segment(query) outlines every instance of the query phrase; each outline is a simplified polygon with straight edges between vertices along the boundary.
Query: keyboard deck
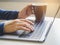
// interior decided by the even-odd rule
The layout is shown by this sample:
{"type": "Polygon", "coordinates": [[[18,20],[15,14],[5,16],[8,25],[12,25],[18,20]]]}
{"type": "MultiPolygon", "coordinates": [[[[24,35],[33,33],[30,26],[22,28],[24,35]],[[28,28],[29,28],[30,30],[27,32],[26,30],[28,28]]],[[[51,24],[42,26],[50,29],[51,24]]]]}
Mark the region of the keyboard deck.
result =
{"type": "Polygon", "coordinates": [[[23,34],[18,37],[20,38],[35,38],[36,39],[41,37],[43,32],[44,32],[46,27],[48,23],[48,21],[44,21],[41,25],[40,22],[38,25],[37,22],[34,26],[34,32],[27,34],[23,34]]]}

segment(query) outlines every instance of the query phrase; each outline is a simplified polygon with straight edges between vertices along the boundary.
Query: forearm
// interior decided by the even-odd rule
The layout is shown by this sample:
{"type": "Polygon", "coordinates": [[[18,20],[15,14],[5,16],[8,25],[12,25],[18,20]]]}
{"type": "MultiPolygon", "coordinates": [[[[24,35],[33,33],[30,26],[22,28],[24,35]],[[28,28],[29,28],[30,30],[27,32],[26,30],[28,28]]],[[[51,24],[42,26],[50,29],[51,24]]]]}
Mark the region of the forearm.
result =
{"type": "Polygon", "coordinates": [[[0,20],[4,20],[15,19],[18,17],[18,11],[12,11],[0,10],[0,20]]]}

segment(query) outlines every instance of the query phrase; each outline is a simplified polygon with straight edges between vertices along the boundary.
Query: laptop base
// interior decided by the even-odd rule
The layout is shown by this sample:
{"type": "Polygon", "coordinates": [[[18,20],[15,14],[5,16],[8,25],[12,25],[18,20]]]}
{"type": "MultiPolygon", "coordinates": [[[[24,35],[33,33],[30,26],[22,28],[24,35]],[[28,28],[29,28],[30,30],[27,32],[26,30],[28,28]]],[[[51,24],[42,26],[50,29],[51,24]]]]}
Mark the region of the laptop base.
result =
{"type": "MultiPolygon", "coordinates": [[[[25,36],[21,36],[21,37],[17,35],[4,35],[0,37],[0,39],[4,39],[11,40],[17,40],[22,41],[20,40],[25,41],[29,41],[40,42],[44,42],[50,29],[52,21],[44,21],[41,26],[40,30],[43,30],[39,33],[41,34],[36,35],[33,33],[32,32],[32,36],[28,37],[30,36],[23,37],[25,36]],[[35,36],[34,37],[34,35],[35,35],[35,36]]],[[[39,32],[39,29],[37,29],[38,31],[36,32],[39,32]]]]}

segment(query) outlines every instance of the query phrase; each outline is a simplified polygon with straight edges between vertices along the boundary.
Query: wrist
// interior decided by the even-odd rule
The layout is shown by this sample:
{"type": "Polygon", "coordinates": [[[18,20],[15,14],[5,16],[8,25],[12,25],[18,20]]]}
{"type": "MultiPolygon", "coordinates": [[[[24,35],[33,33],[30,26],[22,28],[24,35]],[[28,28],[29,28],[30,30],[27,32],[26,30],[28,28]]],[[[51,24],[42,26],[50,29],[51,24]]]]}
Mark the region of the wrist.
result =
{"type": "Polygon", "coordinates": [[[18,19],[22,18],[19,16],[21,15],[19,11],[18,14],[17,19],[18,19]]]}

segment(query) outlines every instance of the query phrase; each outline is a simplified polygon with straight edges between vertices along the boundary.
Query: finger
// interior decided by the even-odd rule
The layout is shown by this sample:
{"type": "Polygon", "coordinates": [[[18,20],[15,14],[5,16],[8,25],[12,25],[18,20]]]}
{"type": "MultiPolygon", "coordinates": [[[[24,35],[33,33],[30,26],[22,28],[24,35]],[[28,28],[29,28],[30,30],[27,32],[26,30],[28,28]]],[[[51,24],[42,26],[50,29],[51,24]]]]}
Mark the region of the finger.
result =
{"type": "Polygon", "coordinates": [[[34,10],[33,6],[34,8],[33,4],[31,4],[29,5],[31,13],[34,14],[34,10]]]}
{"type": "Polygon", "coordinates": [[[16,19],[15,22],[17,22],[22,23],[23,21],[28,23],[32,25],[35,24],[31,21],[26,19],[16,19]]]}
{"type": "Polygon", "coordinates": [[[27,28],[31,30],[32,32],[33,30],[33,26],[24,22],[24,23],[17,24],[17,27],[22,26],[27,28]]]}
{"type": "Polygon", "coordinates": [[[32,14],[32,6],[30,4],[27,8],[26,13],[28,15],[32,14]]]}
{"type": "Polygon", "coordinates": [[[27,26],[26,23],[23,22],[21,23],[18,22],[16,25],[17,26],[27,26]]]}
{"type": "Polygon", "coordinates": [[[34,31],[33,26],[32,25],[28,25],[27,28],[28,28],[32,31],[34,31]]]}
{"type": "Polygon", "coordinates": [[[32,25],[35,24],[33,22],[25,19],[20,20],[28,23],[32,25]]]}
{"type": "Polygon", "coordinates": [[[16,26],[27,26],[34,23],[31,22],[31,21],[23,19],[18,20],[17,18],[16,22],[16,26]],[[27,24],[27,22],[28,22],[28,23],[27,24]],[[30,24],[29,25],[29,23],[30,23],[30,24]]]}
{"type": "Polygon", "coordinates": [[[18,30],[20,30],[31,31],[31,30],[23,26],[19,26],[18,28],[17,26],[18,30]]]}

